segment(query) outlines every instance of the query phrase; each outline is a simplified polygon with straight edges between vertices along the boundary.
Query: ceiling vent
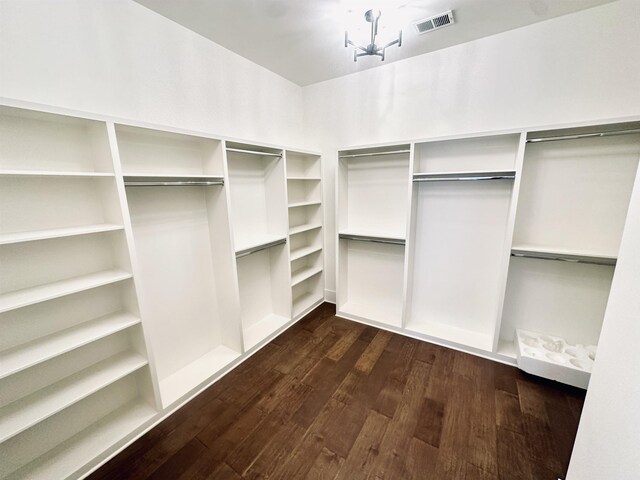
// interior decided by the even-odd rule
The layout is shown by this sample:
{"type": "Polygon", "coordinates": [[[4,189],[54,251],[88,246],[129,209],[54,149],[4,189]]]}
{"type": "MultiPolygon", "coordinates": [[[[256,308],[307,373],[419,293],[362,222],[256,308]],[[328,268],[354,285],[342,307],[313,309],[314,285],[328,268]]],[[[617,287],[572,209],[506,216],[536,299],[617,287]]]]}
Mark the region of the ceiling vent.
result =
{"type": "Polygon", "coordinates": [[[415,23],[414,24],[418,33],[418,34],[422,34],[427,33],[446,26],[450,25],[454,23],[454,18],[452,9],[450,11],[421,20],[415,23]]]}

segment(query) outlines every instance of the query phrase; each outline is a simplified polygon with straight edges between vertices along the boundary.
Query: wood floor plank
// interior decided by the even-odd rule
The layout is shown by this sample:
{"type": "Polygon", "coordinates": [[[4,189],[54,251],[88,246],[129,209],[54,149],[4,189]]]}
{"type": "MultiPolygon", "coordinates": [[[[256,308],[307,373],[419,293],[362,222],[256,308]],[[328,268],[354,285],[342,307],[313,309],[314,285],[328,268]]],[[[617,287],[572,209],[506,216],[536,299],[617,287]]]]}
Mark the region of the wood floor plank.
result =
{"type": "Polygon", "coordinates": [[[377,334],[373,338],[355,365],[355,370],[363,374],[368,375],[371,371],[388,343],[392,335],[390,332],[379,330],[377,334]]]}
{"type": "Polygon", "coordinates": [[[584,398],[582,390],[533,377],[515,368],[335,317],[335,307],[325,303],[146,434],[90,476],[90,480],[168,479],[173,480],[308,479],[447,480],[556,480],[565,476],[584,398]]]}
{"type": "Polygon", "coordinates": [[[351,480],[355,478],[365,478],[372,469],[380,454],[380,446],[389,422],[389,418],[375,411],[370,410],[363,427],[345,461],[338,473],[335,479],[340,479],[351,480]]]}
{"type": "Polygon", "coordinates": [[[305,478],[308,480],[334,480],[344,464],[344,459],[332,451],[325,447],[320,452],[311,468],[305,478]]]}

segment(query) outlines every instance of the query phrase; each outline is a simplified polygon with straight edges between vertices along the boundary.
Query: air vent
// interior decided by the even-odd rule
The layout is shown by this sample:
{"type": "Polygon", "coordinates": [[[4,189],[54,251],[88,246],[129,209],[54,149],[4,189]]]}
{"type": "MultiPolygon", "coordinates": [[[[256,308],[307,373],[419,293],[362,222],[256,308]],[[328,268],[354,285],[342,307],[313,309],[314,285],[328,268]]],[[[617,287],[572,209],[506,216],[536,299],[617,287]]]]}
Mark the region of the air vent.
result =
{"type": "Polygon", "coordinates": [[[418,33],[418,34],[422,34],[427,33],[446,26],[453,24],[454,20],[453,11],[450,11],[437,15],[428,18],[417,22],[414,24],[418,33]]]}

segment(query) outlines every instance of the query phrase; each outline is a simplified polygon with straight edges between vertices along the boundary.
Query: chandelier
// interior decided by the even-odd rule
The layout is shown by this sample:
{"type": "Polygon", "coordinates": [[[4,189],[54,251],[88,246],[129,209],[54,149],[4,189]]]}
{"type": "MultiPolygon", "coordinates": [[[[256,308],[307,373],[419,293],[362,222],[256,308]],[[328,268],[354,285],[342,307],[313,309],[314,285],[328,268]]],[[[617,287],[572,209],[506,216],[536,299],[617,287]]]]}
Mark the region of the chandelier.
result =
{"type": "Polygon", "coordinates": [[[402,30],[400,30],[397,40],[392,41],[381,47],[375,44],[378,28],[378,24],[381,13],[379,10],[372,10],[367,11],[364,16],[367,22],[371,23],[371,36],[370,43],[367,47],[358,45],[349,39],[348,31],[345,31],[345,48],[350,45],[354,47],[354,62],[357,62],[357,57],[368,56],[380,56],[383,62],[385,58],[385,52],[387,48],[396,44],[400,47],[402,46],[402,30]]]}

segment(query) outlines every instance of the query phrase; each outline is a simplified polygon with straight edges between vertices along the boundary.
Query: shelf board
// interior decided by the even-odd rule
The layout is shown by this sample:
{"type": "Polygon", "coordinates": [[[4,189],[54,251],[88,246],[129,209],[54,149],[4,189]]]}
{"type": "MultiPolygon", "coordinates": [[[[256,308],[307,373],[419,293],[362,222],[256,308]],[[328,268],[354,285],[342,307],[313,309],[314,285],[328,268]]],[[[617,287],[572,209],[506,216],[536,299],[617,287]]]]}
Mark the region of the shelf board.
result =
{"type": "Polygon", "coordinates": [[[269,336],[288,323],[290,319],[281,315],[271,314],[268,315],[258,322],[248,327],[243,329],[244,343],[246,351],[252,348],[269,336]]]}
{"type": "Polygon", "coordinates": [[[322,250],[322,246],[321,245],[317,246],[309,246],[295,249],[290,252],[290,259],[292,262],[296,260],[320,251],[322,250]]]}
{"type": "Polygon", "coordinates": [[[145,174],[135,174],[133,175],[123,175],[123,178],[125,186],[143,187],[148,186],[220,186],[224,185],[224,179],[222,176],[200,175],[186,174],[188,175],[175,175],[161,174],[157,175],[145,174]]]}
{"type": "Polygon", "coordinates": [[[123,406],[107,415],[93,424],[12,474],[7,478],[28,478],[32,480],[47,480],[55,478],[66,478],[81,468],[86,464],[127,437],[152,420],[156,413],[154,409],[140,398],[123,406]]]}
{"type": "Polygon", "coordinates": [[[449,325],[442,323],[431,321],[420,321],[412,320],[406,326],[407,330],[419,333],[450,342],[485,351],[492,351],[493,345],[493,339],[492,335],[468,330],[449,325]]]}
{"type": "Polygon", "coordinates": [[[617,256],[602,254],[592,251],[582,250],[571,250],[560,248],[539,247],[526,245],[519,246],[513,246],[511,250],[511,255],[517,257],[522,257],[547,260],[555,260],[573,263],[583,263],[612,266],[616,266],[617,256]]]}
{"type": "Polygon", "coordinates": [[[436,173],[417,173],[413,174],[413,182],[439,182],[462,181],[479,181],[502,180],[511,180],[515,179],[516,172],[512,169],[507,171],[494,171],[458,172],[436,173]]]}
{"type": "Polygon", "coordinates": [[[123,270],[113,269],[85,275],[37,286],[6,293],[0,295],[0,313],[60,297],[106,285],[127,279],[132,277],[132,274],[123,270]]]}
{"type": "Polygon", "coordinates": [[[114,177],[114,173],[102,172],[92,172],[70,171],[56,171],[34,170],[20,170],[2,169],[0,172],[0,176],[15,176],[38,177],[114,177]]]}
{"type": "Polygon", "coordinates": [[[340,232],[339,235],[339,239],[351,240],[378,243],[391,244],[404,246],[406,242],[404,238],[375,234],[354,233],[346,232],[340,232]]]}
{"type": "Polygon", "coordinates": [[[0,409],[0,443],[5,441],[105,387],[147,365],[147,359],[134,352],[123,352],[69,376],[60,381],[33,393],[0,409]]]}
{"type": "Polygon", "coordinates": [[[85,345],[133,326],[140,323],[140,319],[133,315],[125,312],[120,312],[92,320],[37,339],[4,351],[0,353],[0,379],[16,373],[85,345]]]}
{"type": "Polygon", "coordinates": [[[293,314],[294,318],[307,310],[317,303],[321,302],[324,297],[321,293],[308,292],[293,300],[293,314]]]}
{"type": "Polygon", "coordinates": [[[286,243],[286,237],[280,235],[264,234],[259,237],[248,240],[239,241],[235,252],[236,257],[240,257],[260,250],[285,243],[286,243]]]}
{"type": "Polygon", "coordinates": [[[295,208],[308,206],[312,206],[321,205],[321,201],[307,201],[303,202],[299,202],[288,204],[288,208],[295,208]]]}
{"type": "Polygon", "coordinates": [[[498,345],[497,354],[515,360],[517,356],[515,346],[513,341],[508,341],[503,339],[499,339],[498,345]]]}
{"type": "Polygon", "coordinates": [[[177,172],[173,173],[142,172],[128,173],[123,173],[123,177],[143,178],[150,177],[156,177],[165,179],[180,178],[185,178],[196,179],[200,178],[211,179],[215,180],[218,179],[223,179],[223,177],[219,175],[199,174],[185,174],[177,172]]]}
{"type": "Polygon", "coordinates": [[[394,314],[365,304],[349,301],[340,307],[337,314],[346,314],[347,316],[351,316],[357,319],[370,320],[380,323],[396,327],[401,327],[401,313],[394,314]]]}
{"type": "Polygon", "coordinates": [[[293,287],[306,280],[322,272],[323,271],[322,267],[308,267],[306,266],[293,272],[292,271],[292,275],[291,286],[293,287]]]}
{"type": "Polygon", "coordinates": [[[289,233],[290,236],[293,235],[313,230],[322,228],[322,224],[318,223],[314,224],[307,224],[294,227],[290,228],[289,233]]]}
{"type": "Polygon", "coordinates": [[[160,381],[160,390],[163,407],[167,407],[213,376],[218,372],[240,357],[240,353],[225,346],[221,345],[195,360],[166,378],[160,381]]]}
{"type": "Polygon", "coordinates": [[[308,177],[304,176],[287,176],[287,180],[304,181],[320,181],[322,177],[316,176],[312,176],[308,177]]]}
{"type": "Polygon", "coordinates": [[[12,244],[17,243],[66,237],[83,235],[122,230],[124,226],[115,224],[97,224],[91,225],[52,229],[11,233],[0,234],[0,245],[12,244]]]}

